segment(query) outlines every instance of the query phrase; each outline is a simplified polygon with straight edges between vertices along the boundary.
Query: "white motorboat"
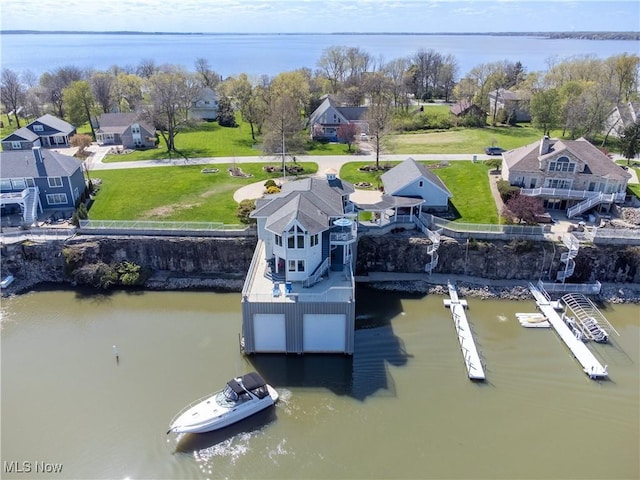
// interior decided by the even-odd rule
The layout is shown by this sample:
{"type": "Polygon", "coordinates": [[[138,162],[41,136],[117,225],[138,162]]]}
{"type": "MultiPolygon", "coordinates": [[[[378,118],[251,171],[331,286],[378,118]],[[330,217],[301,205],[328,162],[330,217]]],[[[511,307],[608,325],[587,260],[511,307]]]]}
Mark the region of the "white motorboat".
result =
{"type": "Polygon", "coordinates": [[[203,433],[219,429],[228,426],[275,404],[279,396],[276,390],[265,382],[263,378],[255,371],[228,381],[224,389],[195,401],[183,409],[171,422],[167,433],[203,433]]]}
{"type": "Polygon", "coordinates": [[[521,325],[526,328],[550,328],[551,326],[548,320],[543,314],[539,313],[515,313],[521,325]]]}

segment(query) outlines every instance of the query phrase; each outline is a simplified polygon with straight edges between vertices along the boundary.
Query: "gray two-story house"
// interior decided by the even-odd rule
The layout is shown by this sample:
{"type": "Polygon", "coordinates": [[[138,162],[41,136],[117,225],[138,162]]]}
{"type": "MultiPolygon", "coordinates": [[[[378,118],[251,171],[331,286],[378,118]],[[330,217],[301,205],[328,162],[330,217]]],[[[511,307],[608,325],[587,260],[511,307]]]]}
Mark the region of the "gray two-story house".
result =
{"type": "Polygon", "coordinates": [[[125,148],[133,149],[142,148],[151,148],[155,146],[156,142],[155,129],[143,121],[141,121],[136,113],[105,113],[100,116],[98,122],[98,128],[96,131],[96,140],[99,145],[121,145],[125,148]]]}

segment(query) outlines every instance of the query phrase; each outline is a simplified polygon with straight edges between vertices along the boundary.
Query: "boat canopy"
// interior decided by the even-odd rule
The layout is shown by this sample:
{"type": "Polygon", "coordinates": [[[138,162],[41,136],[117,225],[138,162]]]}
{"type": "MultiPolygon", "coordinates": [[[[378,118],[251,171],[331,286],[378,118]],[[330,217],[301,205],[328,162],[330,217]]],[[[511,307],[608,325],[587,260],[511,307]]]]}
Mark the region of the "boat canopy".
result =
{"type": "Polygon", "coordinates": [[[235,379],[230,380],[227,384],[235,393],[239,395],[245,393],[245,389],[250,391],[265,386],[266,384],[265,380],[256,372],[252,372],[245,375],[240,378],[241,384],[235,379]]]}

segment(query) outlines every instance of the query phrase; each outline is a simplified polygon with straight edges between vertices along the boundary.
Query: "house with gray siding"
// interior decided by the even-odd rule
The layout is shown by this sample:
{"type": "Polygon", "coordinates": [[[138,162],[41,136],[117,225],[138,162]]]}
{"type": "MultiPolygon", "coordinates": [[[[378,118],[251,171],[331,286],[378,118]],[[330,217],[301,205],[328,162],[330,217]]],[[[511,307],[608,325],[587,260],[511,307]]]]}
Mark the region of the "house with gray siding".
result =
{"type": "Polygon", "coordinates": [[[70,138],[76,133],[76,128],[67,122],[49,114],[45,114],[27,125],[15,131],[1,140],[3,151],[20,150],[29,150],[34,147],[41,146],[39,147],[52,148],[57,147],[61,148],[68,147],[70,138]]]}
{"type": "Polygon", "coordinates": [[[619,138],[622,131],[640,120],[640,102],[626,102],[628,103],[616,105],[609,113],[605,122],[603,133],[614,137],[619,138]]]}
{"type": "Polygon", "coordinates": [[[355,191],[352,185],[338,178],[335,171],[328,170],[325,178],[310,178],[284,183],[281,193],[260,198],[250,217],[257,219],[258,241],[242,293],[242,330],[243,347],[246,353],[333,353],[352,354],[355,328],[355,286],[353,272],[357,234],[357,214],[348,196],[355,191]]]}
{"type": "Polygon", "coordinates": [[[96,131],[96,140],[99,145],[121,145],[125,148],[133,149],[140,148],[150,148],[155,147],[156,143],[155,129],[145,122],[141,121],[136,113],[105,113],[100,116],[98,122],[98,128],[96,131]]]}
{"type": "Polygon", "coordinates": [[[53,211],[69,212],[75,209],[76,203],[84,191],[86,187],[82,166],[82,162],[75,158],[49,150],[45,150],[40,147],[34,147],[29,151],[25,150],[21,151],[0,152],[0,202],[4,211],[12,207],[19,208],[23,216],[23,223],[30,224],[35,221],[39,212],[53,211]]]}
{"type": "Polygon", "coordinates": [[[360,133],[369,134],[368,122],[366,120],[367,107],[357,106],[339,106],[338,103],[328,95],[321,104],[310,116],[309,124],[311,131],[311,136],[316,139],[338,141],[338,130],[341,125],[350,124],[356,124],[360,133]]]}

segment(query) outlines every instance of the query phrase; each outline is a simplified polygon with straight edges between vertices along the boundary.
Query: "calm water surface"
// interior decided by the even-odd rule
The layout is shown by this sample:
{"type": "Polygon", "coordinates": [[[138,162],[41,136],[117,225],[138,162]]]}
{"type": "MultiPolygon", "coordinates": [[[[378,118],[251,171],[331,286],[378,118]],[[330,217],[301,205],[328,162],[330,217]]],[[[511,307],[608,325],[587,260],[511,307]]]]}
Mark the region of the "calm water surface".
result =
{"type": "Polygon", "coordinates": [[[535,302],[482,301],[469,298],[469,315],[486,368],[487,383],[469,382],[448,311],[442,305],[442,296],[414,297],[359,289],[358,296],[359,325],[354,357],[259,355],[245,358],[239,351],[237,338],[241,327],[240,294],[193,292],[118,293],[86,296],[72,291],[39,292],[2,300],[1,358],[2,388],[2,478],[32,478],[35,474],[7,473],[7,462],[43,462],[63,464],[62,475],[37,474],[37,478],[168,478],[577,478],[638,478],[640,442],[640,308],[630,305],[610,307],[604,313],[622,335],[611,344],[594,349],[610,367],[610,381],[589,381],[553,330],[522,328],[515,319],[515,311],[535,311],[535,302]],[[221,387],[230,377],[256,369],[279,390],[282,399],[275,407],[223,431],[200,435],[166,436],[168,422],[184,405],[221,387]],[[117,344],[121,361],[116,364],[111,345],[117,344]]]}
{"type": "Polygon", "coordinates": [[[206,58],[213,69],[225,77],[242,73],[256,76],[265,74],[270,76],[305,67],[314,70],[323,50],[331,46],[359,47],[370,54],[377,62],[380,58],[387,62],[398,58],[412,56],[420,49],[432,49],[442,54],[452,54],[458,62],[460,78],[478,64],[505,60],[520,61],[528,71],[543,71],[548,69],[547,61],[553,58],[562,59],[577,55],[592,55],[603,58],[624,53],[640,54],[640,41],[626,41],[566,39],[551,40],[534,37],[469,35],[320,35],[316,34],[294,35],[261,34],[179,35],[107,35],[94,33],[69,35],[53,34],[4,34],[0,36],[2,67],[21,72],[28,69],[38,75],[58,67],[69,65],[100,70],[104,70],[114,65],[136,67],[142,60],[150,59],[159,64],[177,64],[193,71],[196,58],[206,58]]]}

